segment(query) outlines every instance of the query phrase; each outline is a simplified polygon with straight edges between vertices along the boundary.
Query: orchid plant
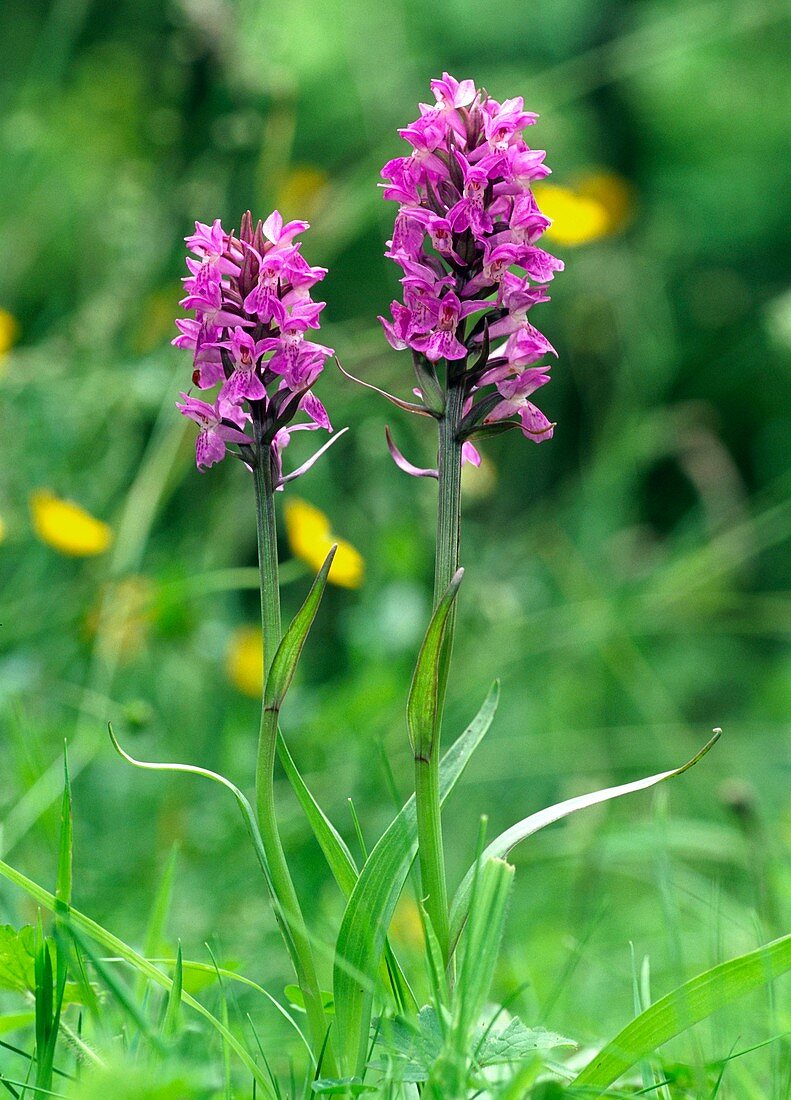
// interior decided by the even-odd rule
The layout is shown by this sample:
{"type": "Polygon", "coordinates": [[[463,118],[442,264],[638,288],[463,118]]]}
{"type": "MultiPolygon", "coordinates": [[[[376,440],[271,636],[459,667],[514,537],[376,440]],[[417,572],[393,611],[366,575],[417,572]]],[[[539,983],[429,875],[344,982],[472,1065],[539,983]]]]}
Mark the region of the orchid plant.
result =
{"type": "MultiPolygon", "coordinates": [[[[654,786],[685,771],[707,751],[719,733],[687,764],[643,779],[579,796],[529,815],[492,840],[483,836],[453,897],[447,886],[441,809],[494,719],[498,695],[496,683],[465,731],[442,753],[442,726],[460,585],[461,473],[463,462],[481,463],[478,447],[489,437],[515,429],[535,444],[551,440],[555,426],[531,399],[551,379],[545,358],[555,350],[528,318],[564,264],[537,244],[550,222],[537,205],[530,185],[548,175],[544,151],[529,147],[522,134],[537,121],[518,97],[499,102],[469,80],[457,81],[447,73],[430,83],[435,102],[420,105],[420,117],[399,132],[411,149],[383,166],[384,197],[399,204],[386,254],[401,269],[403,294],[381,321],[390,346],[411,352],[414,380],[411,398],[385,393],[369,381],[355,380],[436,426],[437,466],[425,469],[406,460],[387,430],[387,444],[397,465],[410,475],[438,480],[433,610],[407,696],[406,727],[414,758],[414,792],[360,865],[309,789],[280,728],[280,718],[332,565],[332,548],[298,613],[284,631],[281,624],[276,527],[276,496],[340,438],[314,389],[333,350],[317,340],[323,304],[310,296],[326,272],[305,260],[299,238],[309,227],[303,220],[286,223],[277,211],[257,222],[246,212],[237,232],[199,222],[189,238],[184,306],[192,316],[178,320],[177,346],[193,353],[192,384],[204,397],[183,392],[177,408],[197,424],[196,463],[202,471],[232,454],[253,482],[257,522],[264,657],[264,682],[253,803],[229,779],[193,765],[136,761],[113,740],[123,757],[142,768],[199,773],[229,789],[239,805],[300,990],[290,998],[304,1013],[304,1030],[292,1019],[307,1053],[306,1094],[408,1097],[526,1096],[544,1080],[570,1081],[598,1096],[642,1057],[644,1050],[621,1035],[594,1058],[565,1057],[572,1041],[489,1005],[489,995],[514,878],[510,850],[540,829],[586,807],[654,786]],[[332,994],[326,993],[315,933],[308,928],[279,830],[274,778],[279,759],[345,901],[332,959],[332,994]],[[388,939],[390,919],[415,865],[425,944],[425,975],[408,975],[388,939]],[[327,431],[331,438],[303,465],[286,473],[283,456],[293,431],[327,431]],[[421,1007],[413,989],[427,977],[431,1003],[421,1007]]],[[[181,957],[171,978],[115,939],[102,940],[168,990],[168,1008],[181,999],[202,1011],[251,1074],[258,1094],[279,1098],[282,1088],[229,1030],[183,991],[181,957]]],[[[36,895],[79,929],[101,939],[101,929],[70,909],[66,886],[57,897],[36,895]]]]}

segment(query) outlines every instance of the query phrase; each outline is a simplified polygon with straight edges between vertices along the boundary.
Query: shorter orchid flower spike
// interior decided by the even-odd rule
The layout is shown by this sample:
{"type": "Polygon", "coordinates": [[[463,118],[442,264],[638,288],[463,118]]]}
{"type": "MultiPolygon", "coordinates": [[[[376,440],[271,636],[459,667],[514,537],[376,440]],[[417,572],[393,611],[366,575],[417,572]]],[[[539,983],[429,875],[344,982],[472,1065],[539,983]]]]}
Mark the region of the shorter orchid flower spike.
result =
{"type": "Polygon", "coordinates": [[[291,474],[283,475],[281,456],[294,430],[333,430],[326,408],[312,390],[333,350],[313,338],[325,303],[313,301],[310,290],[327,274],[324,268],[310,266],[301,254],[298,236],[310,227],[306,221],[285,222],[277,210],[255,225],[249,212],[243,216],[239,232],[226,233],[219,219],[210,224],[196,222],[195,233],[184,239],[192,255],[187,258],[188,277],[184,279],[185,296],[181,304],[194,315],[176,320],[179,333],[173,344],[193,351],[193,384],[203,391],[220,386],[212,402],[182,394],[179,411],[199,425],[195,459],[201,470],[222,460],[231,445],[249,468],[264,460],[270,461],[278,487],[307,471],[327,448],[326,444],[291,474]]]}

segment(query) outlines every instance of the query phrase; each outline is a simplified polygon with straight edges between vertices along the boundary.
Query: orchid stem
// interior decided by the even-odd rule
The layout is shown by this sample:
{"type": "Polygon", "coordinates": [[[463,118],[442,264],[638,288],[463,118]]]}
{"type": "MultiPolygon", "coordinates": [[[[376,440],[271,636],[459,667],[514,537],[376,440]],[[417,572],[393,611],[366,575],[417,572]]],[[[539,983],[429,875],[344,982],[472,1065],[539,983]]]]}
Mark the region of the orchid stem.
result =
{"type": "MultiPolygon", "coordinates": [[[[436,742],[427,758],[415,758],[416,801],[421,881],[426,909],[446,964],[450,961],[450,946],[448,916],[448,903],[442,830],[439,779],[440,741],[445,692],[452,649],[455,625],[455,610],[451,609],[447,623],[440,667],[436,742]]],[[[434,596],[435,610],[459,566],[460,528],[461,443],[458,439],[458,427],[462,417],[463,401],[463,387],[448,383],[445,412],[439,422],[438,470],[438,504],[434,596]]]]}
{"type": "MultiPolygon", "coordinates": [[[[328,1025],[306,924],[291,876],[278,829],[274,792],[274,767],[278,735],[277,714],[267,710],[262,703],[262,710],[256,764],[256,804],[259,827],[271,877],[275,915],[281,927],[303,997],[314,1051],[318,1054],[324,1047],[323,1072],[334,1072],[332,1051],[326,1041],[328,1025]]],[[[265,681],[281,639],[281,623],[274,493],[275,483],[269,448],[263,446],[254,467],[265,681]]]]}

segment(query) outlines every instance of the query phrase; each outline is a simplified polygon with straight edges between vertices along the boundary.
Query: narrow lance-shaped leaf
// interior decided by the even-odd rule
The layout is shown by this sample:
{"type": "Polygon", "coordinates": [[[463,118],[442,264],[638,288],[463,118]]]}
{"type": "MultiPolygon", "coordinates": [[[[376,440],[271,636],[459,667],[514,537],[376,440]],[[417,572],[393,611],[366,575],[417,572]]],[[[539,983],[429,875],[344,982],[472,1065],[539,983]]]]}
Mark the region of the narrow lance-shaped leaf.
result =
{"type": "MultiPolygon", "coordinates": [[[[70,907],[68,913],[70,924],[80,929],[115,955],[119,956],[154,983],[166,989],[171,988],[172,980],[149,961],[117,937],[78,910],[70,907]]],[[[268,1077],[234,1035],[204,1006],[189,994],[182,991],[182,1001],[203,1017],[214,1029],[220,1033],[238,1058],[252,1075],[264,1096],[277,1100],[276,1094],[268,1077]]],[[[21,888],[31,897],[51,912],[56,912],[57,900],[54,895],[0,859],[0,875],[21,888]]]]}
{"type": "MultiPolygon", "coordinates": [[[[629,783],[574,797],[530,815],[501,834],[487,847],[481,858],[505,858],[517,844],[549,825],[579,810],[632,793],[647,789],[666,780],[682,774],[696,764],[712,747],[721,735],[721,730],[715,730],[712,738],[692,759],[680,767],[629,783]]],[[[475,870],[475,863],[464,877],[453,900],[450,917],[450,933],[451,951],[455,948],[467,917],[475,870]]]]}
{"type": "Polygon", "coordinates": [[[770,982],[791,969],[791,933],[749,953],[727,961],[691,979],[660,999],[634,1019],[586,1066],[573,1082],[573,1086],[586,1086],[585,1096],[599,1096],[625,1072],[641,1059],[669,1040],[710,1015],[722,1006],[770,982]]]}
{"type": "Polygon", "coordinates": [[[279,731],[277,747],[280,761],[306,817],[321,848],[331,872],[344,896],[348,897],[357,881],[358,873],[357,866],[347,846],[333,824],[321,808],[302,777],[282,735],[279,731]]]}
{"type": "MultiPolygon", "coordinates": [[[[160,953],[171,902],[174,877],[178,853],[178,845],[174,844],[170,853],[152,903],[144,940],[144,955],[150,959],[160,953]]],[[[142,999],[148,986],[144,978],[138,974],[135,990],[138,998],[142,999]]]]}
{"type": "Polygon", "coordinates": [[[291,683],[310,628],[314,620],[325,589],[329,572],[337,548],[334,544],[330,550],[310,589],[305,601],[286,631],[278,647],[267,678],[264,695],[264,703],[266,711],[277,712],[280,708],[291,683]]]}
{"type": "Polygon", "coordinates": [[[173,982],[167,994],[167,999],[161,1032],[163,1040],[168,1041],[173,1039],[177,1036],[179,1029],[181,1002],[183,987],[183,960],[181,944],[179,942],[174,969],[173,982]]]}
{"type": "Polygon", "coordinates": [[[447,622],[465,571],[460,568],[454,575],[446,591],[435,609],[419,653],[407,703],[407,721],[410,743],[417,759],[430,760],[435,746],[439,714],[439,689],[440,663],[447,622]]]}
{"type": "Polygon", "coordinates": [[[408,412],[429,417],[433,415],[426,407],[420,404],[407,401],[397,397],[378,387],[355,376],[343,368],[337,357],[335,357],[336,364],[344,376],[358,384],[381,395],[397,407],[408,412]]]}
{"type": "MultiPolygon", "coordinates": [[[[372,1007],[372,986],[360,981],[358,975],[375,975],[383,949],[388,927],[417,850],[417,824],[414,794],[407,802],[375,846],[364,865],[345,910],[337,942],[333,985],[336,1010],[336,1033],[342,1072],[361,1072],[366,1058],[372,1007]]],[[[454,787],[491,723],[497,707],[499,686],[495,683],[474,720],[447,752],[440,763],[440,796],[442,803],[454,787]]]]}
{"type": "Polygon", "coordinates": [[[72,870],[73,860],[73,812],[71,786],[67,749],[64,741],[64,787],[61,808],[61,818],[59,848],[58,865],[55,894],[57,899],[67,908],[71,902],[73,874],[72,870]]]}
{"type": "MultiPolygon", "coordinates": [[[[356,883],[359,872],[356,863],[344,841],[313,795],[299,771],[282,734],[278,730],[277,749],[280,761],[324,855],[331,872],[344,897],[348,899],[356,883]]],[[[392,948],[386,947],[388,965],[394,993],[397,998],[405,995],[408,1000],[414,1000],[409,985],[392,948]]]]}

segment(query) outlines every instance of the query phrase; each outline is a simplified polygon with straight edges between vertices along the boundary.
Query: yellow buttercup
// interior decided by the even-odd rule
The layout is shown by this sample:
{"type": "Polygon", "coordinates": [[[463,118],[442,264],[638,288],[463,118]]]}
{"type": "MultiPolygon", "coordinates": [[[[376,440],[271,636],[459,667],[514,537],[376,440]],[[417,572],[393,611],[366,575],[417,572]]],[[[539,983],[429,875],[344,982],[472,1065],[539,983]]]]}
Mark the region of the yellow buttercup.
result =
{"type": "Polygon", "coordinates": [[[307,564],[316,572],[320,569],[332,545],[337,544],[336,554],[328,578],[329,582],[346,588],[356,588],[362,584],[364,573],[364,559],[351,543],[333,535],[329,518],[322,512],[307,502],[298,498],[293,498],[285,504],[285,522],[289,544],[294,555],[307,564]]]}
{"type": "Polygon", "coordinates": [[[60,498],[47,490],[37,490],[30,495],[30,507],[34,530],[41,541],[64,555],[77,557],[92,556],[103,553],[112,545],[113,535],[111,528],[104,522],[96,518],[74,502],[60,498]]]}

